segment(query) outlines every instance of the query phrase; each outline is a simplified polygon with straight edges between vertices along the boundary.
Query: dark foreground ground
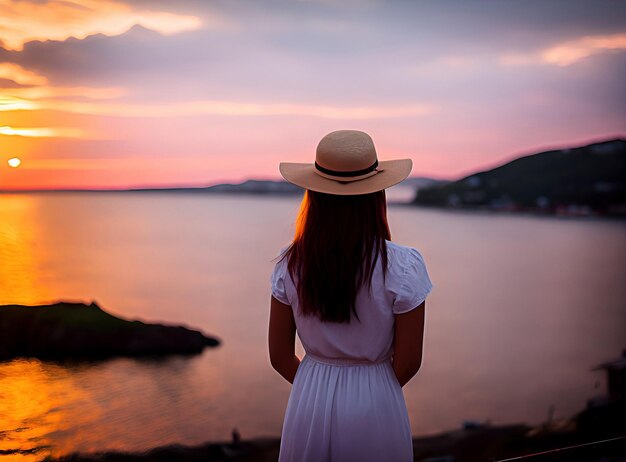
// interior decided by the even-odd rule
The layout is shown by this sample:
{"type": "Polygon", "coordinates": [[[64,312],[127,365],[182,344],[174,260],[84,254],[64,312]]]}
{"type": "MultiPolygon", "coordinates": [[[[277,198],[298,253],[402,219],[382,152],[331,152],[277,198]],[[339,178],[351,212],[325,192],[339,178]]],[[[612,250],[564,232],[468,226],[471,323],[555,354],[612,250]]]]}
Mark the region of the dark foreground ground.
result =
{"type": "MultiPolygon", "coordinates": [[[[426,462],[471,462],[512,460],[521,461],[553,461],[626,462],[626,409],[622,403],[617,406],[599,407],[582,411],[573,419],[560,421],[538,427],[531,427],[523,424],[502,426],[478,425],[430,436],[414,438],[414,460],[426,462]]],[[[45,462],[160,462],[179,461],[183,462],[252,461],[266,462],[278,460],[279,439],[258,439],[237,443],[209,443],[197,446],[164,446],[140,453],[124,453],[114,452],[90,454],[72,454],[57,458],[46,457],[45,462]]]]}

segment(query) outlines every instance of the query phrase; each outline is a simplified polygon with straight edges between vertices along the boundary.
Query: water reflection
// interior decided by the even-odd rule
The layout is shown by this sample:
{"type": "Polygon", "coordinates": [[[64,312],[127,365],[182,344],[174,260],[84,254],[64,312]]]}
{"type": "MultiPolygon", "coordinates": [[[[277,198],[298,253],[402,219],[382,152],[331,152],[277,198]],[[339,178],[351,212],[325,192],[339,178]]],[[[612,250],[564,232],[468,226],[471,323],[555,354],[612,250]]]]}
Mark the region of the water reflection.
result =
{"type": "MultiPolygon", "coordinates": [[[[76,450],[94,451],[105,447],[111,449],[148,448],[158,445],[188,440],[190,433],[195,437],[204,438],[188,428],[189,419],[193,419],[194,425],[200,425],[210,419],[214,398],[224,392],[223,384],[215,368],[205,363],[205,358],[199,356],[191,358],[173,357],[162,360],[115,359],[91,364],[57,364],[33,360],[17,359],[0,365],[0,419],[4,432],[0,441],[0,450],[5,451],[16,449],[27,450],[43,446],[45,453],[61,454],[76,450]]],[[[33,461],[41,459],[41,453],[11,456],[33,461]]]]}
{"type": "MultiPolygon", "coordinates": [[[[0,421],[3,427],[3,436],[0,440],[0,451],[22,450],[31,451],[41,447],[45,448],[50,444],[47,433],[63,429],[66,403],[79,401],[85,397],[84,392],[74,386],[70,372],[62,367],[43,363],[37,360],[28,360],[18,359],[2,365],[0,369],[0,421]]],[[[94,407],[88,406],[84,413],[79,413],[78,418],[84,418],[94,414],[94,407]]],[[[22,460],[38,460],[36,454],[21,455],[22,460]]]]}
{"type": "Polygon", "coordinates": [[[39,267],[42,255],[37,244],[40,224],[37,218],[37,210],[41,202],[34,197],[26,195],[3,195],[0,199],[3,203],[0,207],[0,299],[26,304],[45,299],[46,291],[39,278],[40,274],[39,267]]]}

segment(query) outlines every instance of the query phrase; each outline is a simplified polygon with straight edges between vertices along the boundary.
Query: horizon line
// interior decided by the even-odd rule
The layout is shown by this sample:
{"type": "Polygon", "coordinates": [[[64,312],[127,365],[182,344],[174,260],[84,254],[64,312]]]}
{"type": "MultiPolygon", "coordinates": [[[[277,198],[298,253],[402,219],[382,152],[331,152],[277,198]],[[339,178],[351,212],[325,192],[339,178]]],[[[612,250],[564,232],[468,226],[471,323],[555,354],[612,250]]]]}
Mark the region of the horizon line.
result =
{"type": "MultiPolygon", "coordinates": [[[[88,192],[98,192],[117,191],[121,192],[130,191],[153,190],[184,189],[204,189],[222,185],[231,185],[235,186],[242,185],[250,181],[259,181],[279,183],[292,184],[281,178],[257,177],[248,177],[240,181],[220,180],[206,184],[172,184],[168,185],[164,184],[156,185],[138,185],[122,187],[84,188],[61,187],[57,188],[39,188],[35,189],[31,188],[25,189],[0,189],[0,193],[23,192],[56,192],[54,191],[65,192],[79,191],[88,192]]],[[[409,176],[404,181],[412,179],[426,179],[438,181],[454,181],[453,179],[427,176],[409,176]]]]}

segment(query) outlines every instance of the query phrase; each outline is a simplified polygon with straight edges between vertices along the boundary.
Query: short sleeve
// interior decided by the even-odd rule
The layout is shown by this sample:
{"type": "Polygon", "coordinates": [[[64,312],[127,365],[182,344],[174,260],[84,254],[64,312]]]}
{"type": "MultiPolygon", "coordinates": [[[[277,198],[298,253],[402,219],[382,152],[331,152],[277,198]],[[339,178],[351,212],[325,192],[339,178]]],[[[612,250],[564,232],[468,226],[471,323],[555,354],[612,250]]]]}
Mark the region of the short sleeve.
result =
{"type": "Polygon", "coordinates": [[[409,248],[408,256],[400,289],[394,301],[392,309],[395,314],[405,313],[417,307],[423,302],[434,287],[431,281],[422,255],[415,248],[409,248]]]}
{"type": "Polygon", "coordinates": [[[285,286],[285,276],[287,268],[287,259],[285,258],[275,264],[275,266],[270,278],[271,292],[274,297],[282,303],[287,305],[291,304],[287,297],[285,286]]]}

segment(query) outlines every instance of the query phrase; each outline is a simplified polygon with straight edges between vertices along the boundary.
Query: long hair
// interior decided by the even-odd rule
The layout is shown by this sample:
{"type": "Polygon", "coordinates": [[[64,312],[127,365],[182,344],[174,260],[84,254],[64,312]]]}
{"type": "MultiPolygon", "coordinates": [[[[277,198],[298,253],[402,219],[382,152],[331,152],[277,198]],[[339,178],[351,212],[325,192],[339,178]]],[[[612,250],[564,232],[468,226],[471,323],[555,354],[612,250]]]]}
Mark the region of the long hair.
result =
{"type": "Polygon", "coordinates": [[[288,258],[288,269],[294,281],[298,279],[297,289],[300,308],[305,315],[314,315],[326,322],[349,323],[353,313],[358,320],[355,304],[358,291],[364,282],[371,291],[371,280],[374,268],[380,254],[384,278],[387,270],[387,251],[386,240],[391,240],[387,216],[386,196],[384,190],[362,195],[334,195],[306,190],[300,207],[294,240],[280,259],[288,258]]]}

